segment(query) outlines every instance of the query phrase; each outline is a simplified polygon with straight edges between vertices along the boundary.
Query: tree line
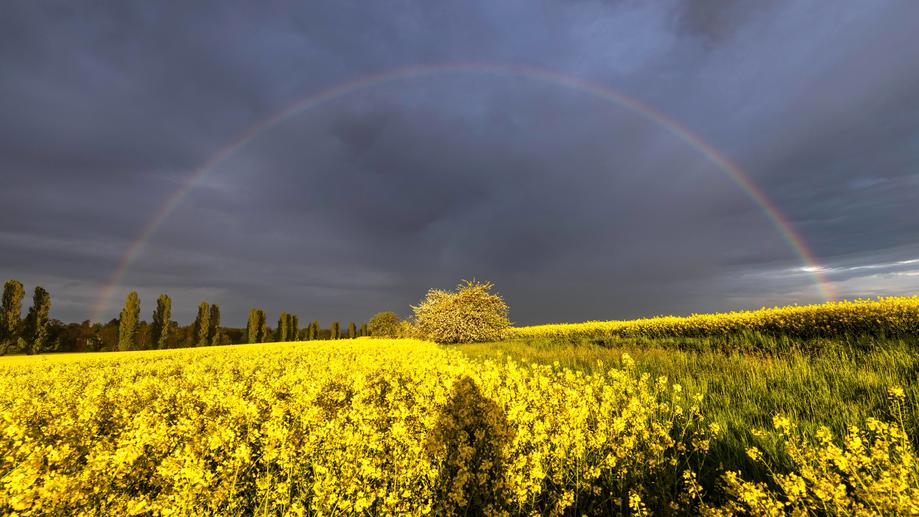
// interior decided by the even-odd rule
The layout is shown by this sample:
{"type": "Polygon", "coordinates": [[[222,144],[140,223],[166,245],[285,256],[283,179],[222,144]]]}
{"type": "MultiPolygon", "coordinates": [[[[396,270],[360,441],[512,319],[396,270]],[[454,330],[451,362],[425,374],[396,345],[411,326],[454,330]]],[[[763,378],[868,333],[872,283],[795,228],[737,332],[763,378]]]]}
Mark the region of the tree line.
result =
{"type": "Polygon", "coordinates": [[[190,325],[182,326],[172,319],[172,301],[168,295],[160,293],[150,323],[140,319],[141,303],[138,294],[133,291],[128,294],[119,317],[106,323],[94,323],[87,320],[80,323],[66,323],[50,318],[51,295],[41,286],[35,288],[31,307],[25,319],[22,319],[22,305],[25,294],[24,286],[16,280],[8,280],[4,285],[0,318],[0,354],[145,350],[271,342],[348,339],[370,335],[367,324],[357,325],[351,321],[344,330],[338,321],[332,322],[328,328],[321,328],[318,321],[313,321],[300,329],[298,315],[281,311],[275,328],[269,327],[266,312],[257,308],[250,309],[246,328],[222,327],[220,306],[203,301],[199,304],[196,318],[190,325]]]}

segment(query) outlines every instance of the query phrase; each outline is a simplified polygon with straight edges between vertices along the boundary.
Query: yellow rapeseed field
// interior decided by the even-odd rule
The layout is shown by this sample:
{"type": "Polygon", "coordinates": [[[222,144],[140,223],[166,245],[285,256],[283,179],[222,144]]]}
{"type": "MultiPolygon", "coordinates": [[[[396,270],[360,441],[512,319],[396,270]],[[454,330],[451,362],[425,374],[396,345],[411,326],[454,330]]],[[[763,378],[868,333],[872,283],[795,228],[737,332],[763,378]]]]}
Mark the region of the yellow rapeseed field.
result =
{"type": "Polygon", "coordinates": [[[510,338],[635,337],[655,338],[674,337],[704,337],[749,332],[805,338],[833,338],[851,336],[919,337],[919,296],[905,297],[886,297],[873,300],[842,301],[811,305],[768,308],[752,311],[742,311],[714,314],[698,314],[685,317],[667,316],[621,321],[591,321],[580,323],[550,324],[510,328],[507,333],[510,338]]]}
{"type": "MultiPolygon", "coordinates": [[[[552,366],[474,360],[447,348],[422,341],[362,339],[136,352],[0,359],[0,513],[13,515],[396,514],[603,514],[777,512],[794,509],[899,513],[919,512],[916,457],[896,425],[871,422],[865,434],[854,428],[841,449],[825,434],[815,453],[797,453],[801,471],[795,478],[776,472],[778,489],[743,479],[742,473],[726,472],[722,477],[728,498],[713,502],[699,483],[700,475],[717,467],[709,446],[723,430],[705,421],[697,408],[701,398],[664,379],[638,374],[625,356],[625,369],[599,369],[604,373],[586,374],[552,366]]],[[[791,423],[778,418],[773,439],[787,440],[791,453],[802,447],[791,423]]]]}
{"type": "Polygon", "coordinates": [[[664,379],[651,379],[615,369],[596,377],[545,366],[523,367],[514,363],[474,362],[428,342],[360,339],[355,341],[292,343],[159,351],[4,359],[0,364],[1,471],[0,509],[3,513],[172,514],[230,513],[309,514],[445,514],[471,509],[494,513],[528,513],[541,508],[556,514],[571,508],[640,508],[647,501],[678,495],[681,476],[695,454],[707,450],[710,430],[702,424],[697,407],[664,379]]]}

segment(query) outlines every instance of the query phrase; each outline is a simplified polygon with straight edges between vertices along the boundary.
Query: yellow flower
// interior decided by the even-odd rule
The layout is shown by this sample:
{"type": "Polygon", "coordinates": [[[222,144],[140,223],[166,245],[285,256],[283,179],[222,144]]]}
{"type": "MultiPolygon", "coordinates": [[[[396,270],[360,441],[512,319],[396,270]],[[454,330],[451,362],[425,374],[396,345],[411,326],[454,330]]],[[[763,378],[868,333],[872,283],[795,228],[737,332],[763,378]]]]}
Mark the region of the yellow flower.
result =
{"type": "Polygon", "coordinates": [[[888,389],[888,395],[895,399],[903,400],[905,397],[905,393],[902,387],[898,386],[894,386],[889,388],[888,389]]]}

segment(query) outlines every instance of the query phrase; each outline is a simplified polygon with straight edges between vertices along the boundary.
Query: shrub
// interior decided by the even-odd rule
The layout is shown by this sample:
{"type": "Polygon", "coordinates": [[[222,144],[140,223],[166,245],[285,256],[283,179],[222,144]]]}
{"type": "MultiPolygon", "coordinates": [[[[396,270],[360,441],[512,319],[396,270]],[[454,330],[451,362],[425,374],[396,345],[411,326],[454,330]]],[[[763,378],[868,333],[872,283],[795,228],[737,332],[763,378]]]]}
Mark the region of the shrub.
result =
{"type": "Polygon", "coordinates": [[[367,324],[368,330],[371,336],[376,337],[398,337],[400,328],[400,319],[395,313],[388,311],[378,313],[371,317],[367,324]]]}
{"type": "Polygon", "coordinates": [[[395,337],[406,339],[412,339],[418,337],[418,333],[416,328],[411,322],[403,320],[404,321],[400,321],[396,328],[395,337]]]}
{"type": "Polygon", "coordinates": [[[508,317],[508,307],[500,296],[490,292],[494,284],[487,282],[467,281],[463,280],[457,287],[455,292],[431,289],[418,305],[412,307],[415,318],[415,325],[420,337],[440,343],[455,343],[493,341],[500,340],[510,324],[508,317]]]}

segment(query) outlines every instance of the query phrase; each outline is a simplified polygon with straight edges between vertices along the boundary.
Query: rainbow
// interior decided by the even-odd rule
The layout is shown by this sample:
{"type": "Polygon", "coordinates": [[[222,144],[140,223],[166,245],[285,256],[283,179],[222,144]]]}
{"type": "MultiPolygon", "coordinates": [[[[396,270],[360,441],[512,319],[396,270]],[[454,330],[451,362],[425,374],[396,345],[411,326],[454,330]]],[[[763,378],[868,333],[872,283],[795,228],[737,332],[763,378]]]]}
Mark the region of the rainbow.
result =
{"type": "Polygon", "coordinates": [[[359,90],[396,81],[459,73],[473,73],[538,80],[570,88],[628,109],[652,121],[696,150],[730,177],[762,210],[789,246],[805,265],[802,270],[811,275],[818,289],[827,300],[835,299],[834,289],[814,255],[788,220],[775,205],[736,164],[681,124],[639,101],[604,86],[549,70],[529,66],[477,62],[421,65],[395,69],[341,83],[308,95],[253,125],[219,150],[190,174],[176,191],[172,193],[125,251],[113,273],[100,292],[93,310],[93,321],[99,321],[128,270],[144,246],[187,194],[213,169],[260,134],[301,113],[324,103],[359,90]]]}

